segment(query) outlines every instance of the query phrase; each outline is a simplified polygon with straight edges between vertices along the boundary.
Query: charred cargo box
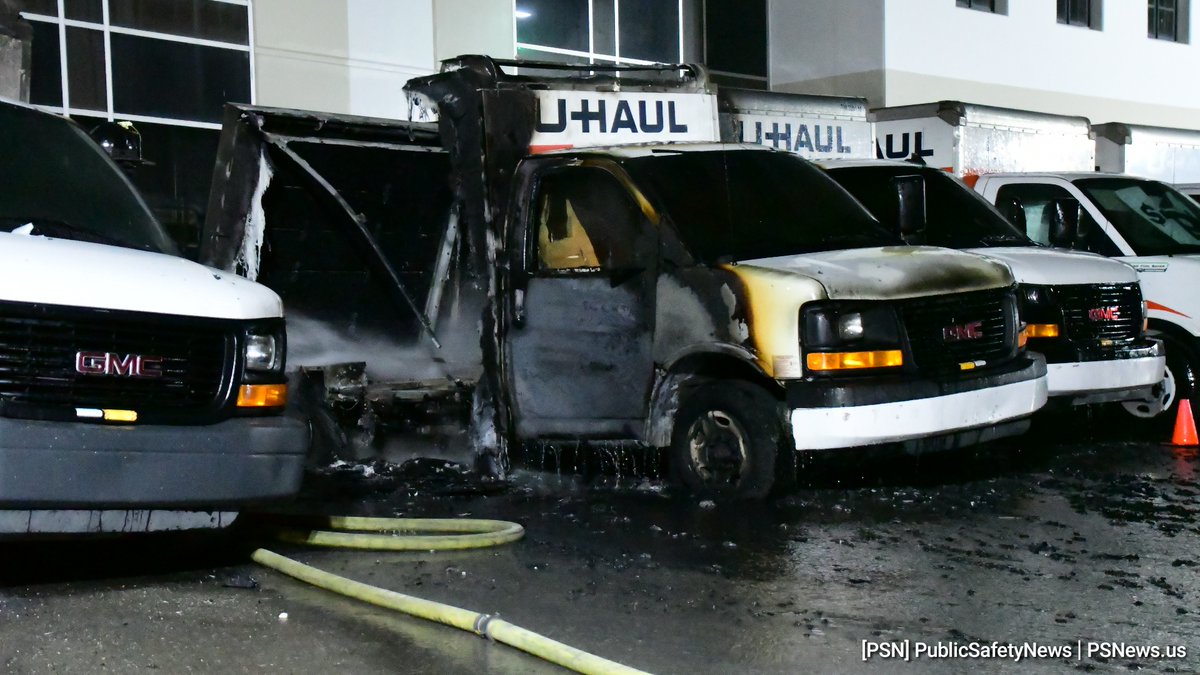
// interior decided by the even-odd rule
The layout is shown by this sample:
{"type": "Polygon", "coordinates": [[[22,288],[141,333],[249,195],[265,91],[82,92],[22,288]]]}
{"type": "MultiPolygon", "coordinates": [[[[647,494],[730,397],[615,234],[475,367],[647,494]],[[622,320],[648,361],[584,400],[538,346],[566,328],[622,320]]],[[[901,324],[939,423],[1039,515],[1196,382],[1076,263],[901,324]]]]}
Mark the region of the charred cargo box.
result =
{"type": "Polygon", "coordinates": [[[904,245],[821,171],[797,156],[760,147],[720,144],[716,93],[696,66],[586,67],[459,57],[435,75],[409,82],[417,122],[390,122],[243,107],[229,109],[207,231],[208,263],[246,272],[279,291],[292,315],[311,317],[340,340],[334,354],[291,352],[292,364],[317,367],[357,349],[366,363],[365,378],[348,377],[359,389],[412,390],[408,383],[439,376],[470,407],[477,450],[502,465],[506,447],[556,439],[611,441],[667,450],[677,478],[696,491],[760,497],[791,469],[793,452],[890,443],[945,449],[1017,432],[1046,398],[1044,362],[1022,349],[1012,277],[1006,266],[964,253],[904,245]],[[320,155],[337,151],[343,159],[322,165],[320,155]]]}

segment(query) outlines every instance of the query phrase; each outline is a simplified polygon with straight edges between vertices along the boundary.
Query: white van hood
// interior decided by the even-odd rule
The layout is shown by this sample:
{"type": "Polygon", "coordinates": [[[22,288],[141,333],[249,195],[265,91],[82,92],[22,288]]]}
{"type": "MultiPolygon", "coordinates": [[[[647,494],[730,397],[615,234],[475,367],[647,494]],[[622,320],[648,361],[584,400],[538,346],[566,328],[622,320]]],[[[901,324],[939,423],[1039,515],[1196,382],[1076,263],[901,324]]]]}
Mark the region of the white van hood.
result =
{"type": "Polygon", "coordinates": [[[967,249],[972,253],[998,260],[1009,265],[1018,283],[1045,285],[1132,283],[1138,280],[1137,271],[1124,263],[1095,254],[1058,249],[1028,246],[967,249]]]}
{"type": "Polygon", "coordinates": [[[1006,264],[972,254],[943,248],[898,246],[892,247],[852,249],[744,261],[738,264],[803,275],[813,279],[822,285],[830,299],[889,300],[1008,287],[1015,282],[1006,264]]]}
{"type": "Polygon", "coordinates": [[[230,273],[205,267],[178,257],[105,245],[44,237],[0,232],[0,301],[34,303],[225,319],[253,319],[282,317],[282,304],[279,297],[271,290],[230,273]]]}

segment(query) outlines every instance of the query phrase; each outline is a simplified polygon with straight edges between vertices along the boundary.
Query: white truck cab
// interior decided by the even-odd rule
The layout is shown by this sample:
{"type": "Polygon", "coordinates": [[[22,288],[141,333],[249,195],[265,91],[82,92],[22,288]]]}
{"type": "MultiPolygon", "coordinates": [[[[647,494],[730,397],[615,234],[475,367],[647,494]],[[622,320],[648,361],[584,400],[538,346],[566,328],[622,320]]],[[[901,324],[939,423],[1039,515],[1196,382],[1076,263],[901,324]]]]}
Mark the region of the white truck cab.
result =
{"type": "Polygon", "coordinates": [[[1160,342],[1144,336],[1144,308],[1137,273],[1127,265],[1094,254],[1046,247],[1012,226],[997,210],[957,179],[938,169],[890,160],[836,160],[821,163],[832,176],[884,223],[900,230],[909,242],[953,248],[974,253],[1008,264],[1019,284],[1018,294],[1031,348],[1047,357],[1049,396],[1074,404],[1144,400],[1163,378],[1164,358],[1160,342]],[[915,225],[898,223],[901,204],[907,202],[906,208],[919,215],[915,225]]]}
{"type": "Polygon", "coordinates": [[[284,325],[281,298],[262,285],[182,259],[133,186],[106,154],[72,121],[19,104],[0,101],[0,365],[0,534],[118,532],[224,526],[246,505],[292,496],[299,488],[309,441],[306,424],[283,414],[286,397],[284,325]]]}
{"type": "Polygon", "coordinates": [[[1113,257],[1132,266],[1139,274],[1148,312],[1150,334],[1161,338],[1167,344],[1166,375],[1154,398],[1125,405],[1134,415],[1152,417],[1172,410],[1179,397],[1192,397],[1200,368],[1200,302],[1193,290],[1200,279],[1200,205],[1165,183],[1116,173],[1001,173],[980,175],[974,189],[1017,223],[1037,242],[1113,257]]]}

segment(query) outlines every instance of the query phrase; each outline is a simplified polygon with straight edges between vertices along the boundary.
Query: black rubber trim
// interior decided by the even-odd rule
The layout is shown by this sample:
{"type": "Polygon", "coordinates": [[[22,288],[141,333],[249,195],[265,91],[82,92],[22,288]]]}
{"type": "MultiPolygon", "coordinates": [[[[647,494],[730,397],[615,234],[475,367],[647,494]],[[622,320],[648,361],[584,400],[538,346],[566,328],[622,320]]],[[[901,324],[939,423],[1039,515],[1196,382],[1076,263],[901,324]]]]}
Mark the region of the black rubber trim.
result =
{"type": "Polygon", "coordinates": [[[1127,343],[1106,347],[1093,344],[1080,346],[1059,338],[1039,339],[1030,339],[1027,348],[1044,355],[1048,364],[1054,364],[1144,358],[1160,356],[1166,353],[1158,339],[1143,338],[1127,343]]]}
{"type": "Polygon", "coordinates": [[[787,406],[791,408],[825,408],[861,406],[933,398],[1033,380],[1045,376],[1047,371],[1044,357],[1037,353],[1027,352],[1003,365],[978,371],[969,371],[938,377],[916,377],[909,375],[877,375],[839,381],[831,381],[827,379],[794,380],[784,383],[787,406]]]}

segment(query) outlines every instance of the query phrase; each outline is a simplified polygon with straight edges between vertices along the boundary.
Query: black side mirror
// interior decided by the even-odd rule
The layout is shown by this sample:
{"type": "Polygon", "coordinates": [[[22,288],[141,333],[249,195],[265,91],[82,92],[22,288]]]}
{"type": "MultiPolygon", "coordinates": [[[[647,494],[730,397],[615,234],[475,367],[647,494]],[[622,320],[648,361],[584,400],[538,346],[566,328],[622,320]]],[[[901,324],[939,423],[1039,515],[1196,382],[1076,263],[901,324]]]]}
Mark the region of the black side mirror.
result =
{"type": "Polygon", "coordinates": [[[1077,200],[1070,198],[1054,199],[1046,208],[1051,209],[1050,218],[1049,238],[1051,245],[1063,248],[1076,248],[1078,243],[1080,216],[1082,207],[1077,200]]]}
{"type": "Polygon", "coordinates": [[[912,238],[919,238],[926,228],[926,205],[925,184],[923,178],[918,175],[892,177],[892,182],[897,198],[897,209],[896,220],[900,234],[906,241],[912,238]]]}

